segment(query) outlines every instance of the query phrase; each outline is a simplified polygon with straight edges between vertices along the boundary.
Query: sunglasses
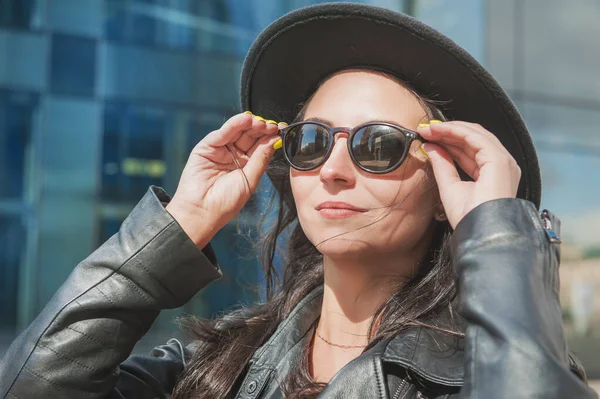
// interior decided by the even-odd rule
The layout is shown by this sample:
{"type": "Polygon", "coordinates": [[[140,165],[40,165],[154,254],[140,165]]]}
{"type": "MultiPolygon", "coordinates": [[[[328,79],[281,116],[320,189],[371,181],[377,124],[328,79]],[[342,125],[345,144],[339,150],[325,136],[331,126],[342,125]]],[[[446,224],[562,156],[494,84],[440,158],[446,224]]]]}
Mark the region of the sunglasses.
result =
{"type": "Polygon", "coordinates": [[[354,163],[361,169],[369,173],[380,174],[388,173],[396,169],[405,161],[412,143],[415,139],[424,140],[418,133],[400,126],[385,122],[368,122],[352,128],[343,127],[333,128],[324,123],[316,121],[305,121],[292,124],[280,130],[282,139],[284,156],[289,165],[295,169],[303,171],[313,170],[324,164],[331,154],[335,142],[334,138],[337,133],[344,132],[349,134],[347,142],[349,154],[354,163]]]}

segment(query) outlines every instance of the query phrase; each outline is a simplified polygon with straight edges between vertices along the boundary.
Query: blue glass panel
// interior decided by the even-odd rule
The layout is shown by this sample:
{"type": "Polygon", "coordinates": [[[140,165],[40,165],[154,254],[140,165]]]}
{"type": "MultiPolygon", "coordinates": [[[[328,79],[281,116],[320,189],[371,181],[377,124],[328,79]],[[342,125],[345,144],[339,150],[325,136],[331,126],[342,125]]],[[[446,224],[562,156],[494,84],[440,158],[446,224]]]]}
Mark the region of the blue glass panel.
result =
{"type": "Polygon", "coordinates": [[[46,26],[49,30],[90,37],[101,37],[103,28],[104,18],[104,5],[102,0],[51,0],[44,9],[46,26]]]}
{"type": "Polygon", "coordinates": [[[105,9],[104,32],[105,37],[110,40],[122,41],[125,36],[126,26],[124,21],[126,16],[126,11],[121,0],[105,0],[105,9]]]}
{"type": "Polygon", "coordinates": [[[15,28],[28,28],[30,27],[35,8],[37,7],[38,0],[0,0],[0,26],[15,28]]]}
{"type": "Polygon", "coordinates": [[[166,165],[163,159],[163,144],[164,136],[167,132],[167,115],[156,110],[119,103],[106,105],[104,119],[103,152],[102,195],[104,199],[115,201],[136,202],[144,195],[150,185],[162,186],[164,176],[166,172],[166,165]]]}
{"type": "Polygon", "coordinates": [[[22,198],[24,189],[25,157],[25,152],[31,140],[33,114],[37,106],[37,97],[27,93],[5,92],[0,92],[0,188],[0,198],[22,198]]]}
{"type": "Polygon", "coordinates": [[[93,96],[95,87],[96,63],[96,40],[75,36],[60,34],[53,34],[52,39],[50,67],[50,86],[53,93],[73,95],[93,96]]]}
{"type": "Polygon", "coordinates": [[[243,55],[257,32],[257,29],[250,29],[238,22],[243,19],[246,25],[253,25],[253,19],[248,17],[248,12],[258,6],[252,2],[229,2],[221,0],[193,1],[182,1],[172,2],[167,5],[163,2],[151,0],[126,2],[119,0],[105,0],[107,15],[104,26],[106,39],[122,42],[154,47],[164,47],[177,49],[243,55]]]}
{"type": "Polygon", "coordinates": [[[119,197],[120,159],[120,143],[119,139],[120,131],[119,125],[120,117],[119,108],[110,104],[105,105],[104,122],[103,145],[102,149],[103,153],[102,170],[102,197],[108,199],[114,199],[119,197]]]}
{"type": "Polygon", "coordinates": [[[23,247],[25,240],[25,229],[19,215],[4,215],[0,214],[0,255],[0,292],[0,329],[4,332],[9,332],[14,329],[16,322],[17,298],[17,292],[19,280],[19,270],[23,247]]]}

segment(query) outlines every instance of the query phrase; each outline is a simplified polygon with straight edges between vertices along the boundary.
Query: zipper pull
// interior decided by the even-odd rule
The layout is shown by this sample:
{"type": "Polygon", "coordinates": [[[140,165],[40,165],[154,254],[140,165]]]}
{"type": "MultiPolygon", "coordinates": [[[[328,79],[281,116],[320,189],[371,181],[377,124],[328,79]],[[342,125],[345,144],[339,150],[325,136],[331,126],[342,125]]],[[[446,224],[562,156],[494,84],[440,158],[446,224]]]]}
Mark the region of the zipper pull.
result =
{"type": "Polygon", "coordinates": [[[542,225],[551,243],[559,244],[563,242],[560,237],[556,231],[555,232],[552,223],[553,216],[551,212],[546,209],[542,211],[541,216],[542,225]]]}

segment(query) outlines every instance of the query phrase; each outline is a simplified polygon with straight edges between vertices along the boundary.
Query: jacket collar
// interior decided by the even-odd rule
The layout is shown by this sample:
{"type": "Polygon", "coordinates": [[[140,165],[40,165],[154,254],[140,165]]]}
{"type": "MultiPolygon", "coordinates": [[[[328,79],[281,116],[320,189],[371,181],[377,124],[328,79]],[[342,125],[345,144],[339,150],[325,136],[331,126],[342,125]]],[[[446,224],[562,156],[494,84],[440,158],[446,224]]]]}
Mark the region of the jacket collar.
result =
{"type": "Polygon", "coordinates": [[[382,361],[402,366],[423,379],[439,384],[450,386],[462,386],[464,382],[464,364],[465,360],[464,345],[464,339],[452,337],[442,332],[426,327],[416,327],[408,329],[389,340],[382,354],[382,361]]]}
{"type": "Polygon", "coordinates": [[[250,362],[260,367],[261,366],[272,368],[276,368],[280,358],[284,359],[290,350],[299,343],[309,330],[319,316],[322,302],[323,285],[313,290],[299,302],[289,315],[278,327],[275,332],[267,342],[255,352],[250,362]]]}
{"type": "MultiPolygon", "coordinates": [[[[462,386],[464,381],[464,343],[462,338],[455,338],[434,329],[423,327],[413,327],[375,346],[369,353],[378,357],[385,363],[400,365],[420,377],[431,382],[451,386],[462,386]]],[[[322,302],[323,287],[321,286],[312,291],[304,298],[300,302],[281,324],[273,335],[262,347],[257,350],[250,362],[257,367],[274,370],[281,369],[289,352],[304,338],[319,315],[322,302]]],[[[450,315],[446,311],[438,316],[438,321],[442,321],[450,315]]]]}

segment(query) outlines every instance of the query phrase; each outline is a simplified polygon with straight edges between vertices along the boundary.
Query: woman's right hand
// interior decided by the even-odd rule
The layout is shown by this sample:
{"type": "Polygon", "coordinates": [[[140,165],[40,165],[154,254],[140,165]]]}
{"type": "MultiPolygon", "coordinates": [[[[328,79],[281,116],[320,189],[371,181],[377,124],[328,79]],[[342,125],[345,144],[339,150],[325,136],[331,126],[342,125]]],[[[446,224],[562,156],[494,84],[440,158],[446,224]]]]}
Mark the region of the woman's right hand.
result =
{"type": "Polygon", "coordinates": [[[265,122],[262,118],[245,113],[235,115],[225,122],[221,128],[210,133],[194,147],[183,171],[175,194],[166,208],[169,212],[198,247],[203,248],[221,228],[239,212],[256,189],[274,151],[273,144],[279,139],[278,130],[287,125],[283,122],[278,125],[273,121],[265,122]],[[241,170],[232,157],[234,153],[241,170]]]}

